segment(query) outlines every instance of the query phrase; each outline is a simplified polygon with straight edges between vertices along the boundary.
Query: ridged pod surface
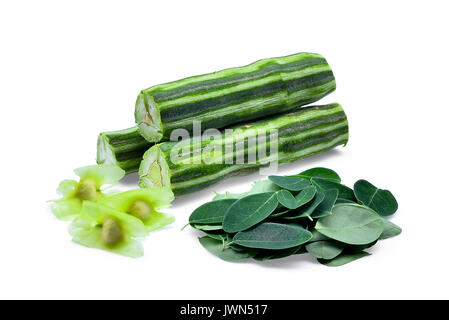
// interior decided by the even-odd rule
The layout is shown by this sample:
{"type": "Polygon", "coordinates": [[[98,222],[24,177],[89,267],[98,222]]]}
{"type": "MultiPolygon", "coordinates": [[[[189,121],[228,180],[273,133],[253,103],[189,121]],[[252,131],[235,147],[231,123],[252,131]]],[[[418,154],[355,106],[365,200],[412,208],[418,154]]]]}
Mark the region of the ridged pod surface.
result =
{"type": "Polygon", "coordinates": [[[239,174],[265,166],[276,158],[279,163],[291,162],[332,148],[338,145],[345,145],[348,140],[348,125],[347,118],[342,107],[338,103],[301,108],[295,111],[260,120],[234,126],[231,134],[222,131],[219,135],[209,139],[200,139],[193,137],[180,142],[164,142],[153,146],[145,154],[139,170],[140,181],[139,186],[144,187],[170,186],[176,196],[194,192],[204,188],[230,175],[239,174]],[[269,135],[277,131],[277,153],[271,154],[271,149],[269,135]],[[260,133],[268,134],[268,138],[264,140],[258,140],[260,133]],[[240,163],[236,159],[244,159],[240,163]],[[256,158],[250,158],[256,153],[256,158]]]}
{"type": "Polygon", "coordinates": [[[317,101],[336,89],[335,79],[331,69],[326,60],[320,54],[306,53],[299,53],[290,56],[275,58],[263,59],[243,67],[233,68],[154,86],[142,91],[137,98],[135,110],[135,120],[143,137],[150,142],[157,142],[164,139],[169,140],[171,131],[181,128],[193,132],[193,121],[201,121],[201,129],[214,128],[221,128],[238,123],[284,112],[317,101]]]}
{"type": "Polygon", "coordinates": [[[138,170],[141,161],[144,153],[154,144],[147,141],[140,135],[137,127],[132,127],[132,128],[114,131],[100,133],[97,142],[97,164],[113,164],[118,166],[124,170],[127,174],[138,170]]]}

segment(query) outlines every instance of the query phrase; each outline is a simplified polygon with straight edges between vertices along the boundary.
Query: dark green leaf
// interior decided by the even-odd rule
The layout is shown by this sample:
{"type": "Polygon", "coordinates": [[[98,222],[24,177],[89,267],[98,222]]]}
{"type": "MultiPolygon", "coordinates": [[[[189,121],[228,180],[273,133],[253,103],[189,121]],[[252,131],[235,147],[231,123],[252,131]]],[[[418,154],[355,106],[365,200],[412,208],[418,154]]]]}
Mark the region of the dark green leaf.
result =
{"type": "Polygon", "coordinates": [[[317,206],[315,210],[311,215],[311,217],[315,219],[323,217],[331,214],[331,211],[333,207],[338,196],[338,190],[336,189],[329,189],[331,190],[327,190],[323,191],[324,195],[324,198],[322,202],[317,206]]]}
{"type": "Polygon", "coordinates": [[[279,259],[283,258],[296,254],[301,249],[302,245],[298,245],[300,246],[284,249],[280,250],[276,250],[276,253],[272,255],[267,259],[271,260],[279,259]]]}
{"type": "Polygon", "coordinates": [[[303,189],[310,185],[310,182],[306,179],[296,176],[270,176],[267,178],[280,187],[289,190],[294,191],[298,191],[303,189]]]}
{"type": "Polygon", "coordinates": [[[343,250],[345,248],[345,244],[338,242],[329,240],[331,241],[319,241],[310,243],[306,245],[306,249],[310,254],[316,258],[323,259],[328,259],[326,260],[332,259],[339,255],[343,250]]]}
{"type": "Polygon", "coordinates": [[[259,255],[258,253],[255,257],[253,257],[254,260],[261,261],[261,262],[264,261],[269,260],[269,256],[265,254],[262,253],[262,255],[259,251],[259,255]]]}
{"type": "Polygon", "coordinates": [[[239,245],[252,248],[269,249],[284,249],[298,246],[310,240],[312,236],[311,232],[298,225],[292,224],[284,224],[264,222],[246,231],[242,231],[236,234],[233,239],[233,242],[239,245]]]}
{"type": "Polygon", "coordinates": [[[307,253],[307,251],[305,247],[306,246],[301,246],[301,248],[294,254],[298,255],[307,253]]]}
{"type": "Polygon", "coordinates": [[[316,193],[316,187],[312,185],[309,185],[311,186],[306,187],[295,196],[296,202],[297,202],[296,205],[297,208],[300,207],[304,205],[313,199],[316,193]]]}
{"type": "Polygon", "coordinates": [[[382,233],[379,238],[381,240],[382,240],[393,237],[399,235],[402,231],[402,229],[398,226],[391,222],[385,219],[382,219],[382,220],[384,224],[384,229],[382,233]]]}
{"type": "Polygon", "coordinates": [[[297,207],[296,204],[297,202],[295,198],[291,193],[290,191],[286,190],[281,190],[277,192],[277,198],[280,204],[285,207],[289,209],[294,209],[297,207]]]}
{"type": "Polygon", "coordinates": [[[279,259],[287,257],[291,255],[297,254],[297,252],[301,249],[302,245],[299,246],[285,249],[277,250],[262,250],[264,249],[259,250],[258,254],[253,258],[256,260],[261,261],[279,259]]]}
{"type": "Polygon", "coordinates": [[[358,253],[373,246],[377,243],[378,240],[376,240],[368,244],[362,245],[347,245],[345,249],[345,253],[358,253]]]}
{"type": "Polygon", "coordinates": [[[332,267],[341,266],[361,258],[367,256],[371,255],[370,254],[362,251],[363,252],[352,254],[348,253],[344,253],[331,260],[318,259],[319,262],[324,265],[332,267]]]}
{"type": "Polygon", "coordinates": [[[226,233],[215,233],[212,231],[200,230],[203,232],[209,237],[215,239],[215,240],[226,241],[227,237],[228,237],[226,233]]]}
{"type": "Polygon", "coordinates": [[[378,239],[384,229],[384,225],[380,216],[372,210],[363,206],[355,204],[339,204],[334,206],[332,213],[333,214],[319,219],[315,227],[316,230],[332,239],[349,244],[361,245],[370,243],[378,239]]]}
{"type": "Polygon", "coordinates": [[[257,254],[257,251],[255,250],[236,251],[229,247],[225,247],[222,241],[218,240],[206,236],[199,239],[201,245],[210,252],[223,260],[231,262],[235,262],[251,258],[257,254]]]}
{"type": "Polygon", "coordinates": [[[339,198],[340,198],[356,202],[356,199],[354,193],[352,189],[342,184],[335,182],[319,178],[312,178],[311,180],[314,185],[319,189],[324,190],[337,189],[339,192],[339,198]]]}
{"type": "Polygon", "coordinates": [[[356,198],[362,203],[376,211],[379,215],[384,216],[388,216],[394,214],[398,208],[398,204],[392,193],[390,191],[377,188],[366,180],[358,180],[354,185],[354,190],[356,198]]]}
{"type": "Polygon", "coordinates": [[[284,216],[284,219],[290,220],[302,218],[307,217],[312,220],[311,216],[314,211],[318,206],[324,199],[324,196],[325,198],[324,192],[320,191],[318,192],[317,192],[314,199],[310,202],[305,205],[298,208],[299,209],[293,210],[290,212],[288,216],[284,216]]]}
{"type": "Polygon", "coordinates": [[[344,203],[356,203],[358,202],[354,202],[354,201],[341,198],[337,198],[335,204],[344,203]]]}
{"type": "Polygon", "coordinates": [[[319,178],[339,183],[341,182],[341,180],[338,174],[334,171],[330,169],[321,167],[315,167],[317,168],[312,168],[308,170],[301,172],[298,176],[309,179],[312,178],[319,178]]]}
{"type": "Polygon", "coordinates": [[[266,218],[276,209],[278,204],[276,192],[262,193],[251,195],[236,201],[228,208],[223,221],[223,228],[226,232],[233,233],[248,229],[266,218]]]}
{"type": "Polygon", "coordinates": [[[193,212],[190,216],[189,221],[190,224],[209,224],[222,223],[225,214],[228,209],[236,200],[232,199],[222,199],[224,200],[219,200],[206,203],[197,208],[193,212]]]}

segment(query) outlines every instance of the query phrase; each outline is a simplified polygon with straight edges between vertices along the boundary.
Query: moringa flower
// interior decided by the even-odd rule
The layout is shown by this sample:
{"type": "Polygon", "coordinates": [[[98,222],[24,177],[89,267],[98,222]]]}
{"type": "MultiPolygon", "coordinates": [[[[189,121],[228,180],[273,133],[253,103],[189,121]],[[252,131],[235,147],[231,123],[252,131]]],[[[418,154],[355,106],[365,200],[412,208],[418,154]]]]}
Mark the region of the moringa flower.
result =
{"type": "Polygon", "coordinates": [[[80,177],[80,181],[70,180],[63,180],[59,185],[57,192],[63,196],[62,198],[54,201],[53,202],[51,207],[52,211],[57,218],[63,220],[71,220],[79,214],[82,208],[83,201],[87,200],[95,202],[101,199],[105,196],[100,190],[101,187],[106,184],[116,184],[124,175],[126,172],[117,166],[108,164],[102,165],[95,165],[83,167],[73,170],[80,177]]]}
{"type": "Polygon", "coordinates": [[[129,214],[117,210],[98,202],[84,201],[82,207],[80,214],[73,220],[69,227],[69,232],[72,236],[73,241],[90,248],[96,248],[131,257],[139,257],[143,255],[143,247],[140,241],[149,233],[141,220],[129,214]]]}
{"type": "Polygon", "coordinates": [[[170,206],[174,198],[173,192],[168,187],[163,187],[159,188],[147,188],[127,191],[109,196],[105,196],[100,202],[117,210],[131,215],[141,220],[144,224],[149,232],[163,227],[174,222],[175,218],[173,216],[157,211],[164,208],[170,206]]]}

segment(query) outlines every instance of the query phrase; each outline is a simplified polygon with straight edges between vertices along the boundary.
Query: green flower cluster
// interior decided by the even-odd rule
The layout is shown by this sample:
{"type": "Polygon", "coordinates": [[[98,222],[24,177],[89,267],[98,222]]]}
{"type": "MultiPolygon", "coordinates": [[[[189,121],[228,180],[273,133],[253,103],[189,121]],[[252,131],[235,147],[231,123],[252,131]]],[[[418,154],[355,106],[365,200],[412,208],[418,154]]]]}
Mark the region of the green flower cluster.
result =
{"type": "Polygon", "coordinates": [[[171,205],[174,198],[172,191],[168,188],[153,188],[132,190],[124,192],[105,191],[104,185],[114,185],[125,175],[125,171],[114,165],[104,164],[79,168],[74,171],[80,177],[79,181],[73,180],[63,180],[56,191],[64,197],[52,202],[51,210],[58,219],[72,222],[69,227],[69,231],[72,236],[73,241],[88,247],[101,249],[132,257],[138,257],[143,255],[143,247],[140,241],[151,232],[174,222],[174,216],[157,211],[171,205]]]}

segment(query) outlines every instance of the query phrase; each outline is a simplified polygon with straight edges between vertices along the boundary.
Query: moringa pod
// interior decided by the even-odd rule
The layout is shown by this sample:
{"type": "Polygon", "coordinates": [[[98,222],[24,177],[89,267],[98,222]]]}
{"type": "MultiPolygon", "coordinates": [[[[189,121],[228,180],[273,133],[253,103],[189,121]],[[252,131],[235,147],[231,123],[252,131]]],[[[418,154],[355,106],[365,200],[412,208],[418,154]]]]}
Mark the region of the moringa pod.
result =
{"type": "Polygon", "coordinates": [[[114,131],[100,133],[97,142],[97,164],[112,164],[117,166],[126,171],[126,174],[138,171],[138,169],[144,153],[154,144],[147,141],[140,135],[137,127],[132,127],[132,128],[114,131]]]}
{"type": "Polygon", "coordinates": [[[142,91],[137,98],[135,109],[135,120],[143,137],[150,142],[157,142],[163,139],[169,139],[172,131],[176,129],[184,129],[193,132],[193,121],[200,121],[202,129],[215,128],[222,128],[240,122],[264,117],[291,110],[303,105],[317,101],[336,89],[335,79],[331,69],[326,60],[320,54],[306,53],[299,53],[283,57],[263,59],[246,66],[228,69],[208,74],[196,76],[154,86],[142,91]]]}
{"type": "Polygon", "coordinates": [[[139,187],[151,187],[166,186],[170,187],[176,196],[198,191],[230,175],[241,174],[265,166],[276,158],[279,163],[291,162],[347,143],[348,139],[348,122],[343,109],[338,103],[326,105],[306,107],[292,112],[261,120],[235,126],[231,134],[222,133],[218,136],[208,139],[198,141],[194,137],[178,142],[164,142],[151,147],[145,154],[139,169],[139,187]],[[268,138],[273,131],[277,131],[277,153],[271,155],[270,138],[251,146],[248,140],[257,136],[259,132],[263,132],[268,138]],[[258,155],[254,161],[249,161],[249,153],[258,155]],[[235,160],[240,156],[244,159],[243,164],[235,160]],[[235,152],[226,152],[229,144],[235,152]],[[207,158],[208,151],[212,146],[214,153],[210,152],[207,158]]]}

